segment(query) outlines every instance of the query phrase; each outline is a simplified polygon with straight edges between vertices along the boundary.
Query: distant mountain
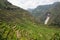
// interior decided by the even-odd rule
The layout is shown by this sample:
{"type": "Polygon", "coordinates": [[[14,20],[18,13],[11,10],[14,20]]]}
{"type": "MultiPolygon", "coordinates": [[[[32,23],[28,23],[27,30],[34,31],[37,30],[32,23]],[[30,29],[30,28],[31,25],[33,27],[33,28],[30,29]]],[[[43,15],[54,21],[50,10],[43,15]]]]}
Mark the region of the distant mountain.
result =
{"type": "Polygon", "coordinates": [[[31,12],[35,9],[28,9],[29,12],[31,12]]]}
{"type": "Polygon", "coordinates": [[[59,16],[60,16],[60,2],[55,2],[54,4],[50,4],[50,5],[41,5],[34,9],[34,10],[30,11],[35,18],[36,18],[36,21],[38,21],[39,23],[44,23],[45,19],[46,19],[46,15],[47,13],[51,13],[51,18],[49,22],[49,24],[55,24],[55,25],[57,24],[60,25],[60,21],[56,22],[59,19],[60,20],[60,17],[59,16]],[[55,16],[54,16],[55,15],[55,16]],[[59,16],[58,15],[59,15],[59,16]],[[52,22],[51,21],[52,21],[52,22]],[[54,22],[55,22],[55,23],[54,22]]]}

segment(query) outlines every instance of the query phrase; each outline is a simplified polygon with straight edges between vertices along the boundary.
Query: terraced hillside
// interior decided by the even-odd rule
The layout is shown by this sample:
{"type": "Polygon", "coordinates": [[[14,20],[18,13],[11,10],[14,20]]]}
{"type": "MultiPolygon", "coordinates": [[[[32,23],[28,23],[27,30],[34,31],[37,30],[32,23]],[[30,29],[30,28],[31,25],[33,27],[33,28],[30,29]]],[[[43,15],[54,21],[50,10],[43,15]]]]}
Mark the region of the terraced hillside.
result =
{"type": "Polygon", "coordinates": [[[1,3],[0,4],[0,10],[1,8],[0,12],[0,40],[60,40],[60,28],[51,26],[43,25],[39,24],[38,26],[37,22],[36,24],[34,18],[29,12],[18,7],[14,6],[9,3],[5,0],[5,2],[7,2],[7,4],[5,4],[3,0],[0,0],[0,2],[3,2],[1,3]],[[3,6],[2,5],[3,3],[3,6]],[[5,5],[7,6],[4,6],[5,5]],[[9,5],[11,6],[8,6],[9,5]],[[1,7],[1,6],[2,6],[2,7],[1,7]]]}
{"type": "Polygon", "coordinates": [[[42,26],[44,25],[38,25],[40,26],[35,25],[28,21],[27,23],[27,21],[19,24],[14,24],[16,25],[9,24],[9,25],[3,22],[4,23],[0,23],[0,40],[60,40],[60,28],[56,27],[55,28],[50,26],[44,26],[46,25],[42,26]]]}

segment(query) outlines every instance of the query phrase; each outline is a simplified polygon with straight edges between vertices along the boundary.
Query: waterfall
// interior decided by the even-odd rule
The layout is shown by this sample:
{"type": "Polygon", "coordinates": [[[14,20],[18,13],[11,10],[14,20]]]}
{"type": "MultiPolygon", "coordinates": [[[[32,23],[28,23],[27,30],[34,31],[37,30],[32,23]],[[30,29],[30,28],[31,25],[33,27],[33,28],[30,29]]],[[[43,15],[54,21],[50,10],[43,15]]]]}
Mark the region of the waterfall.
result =
{"type": "Polygon", "coordinates": [[[48,16],[45,21],[44,24],[47,24],[50,18],[49,16],[48,16]]]}

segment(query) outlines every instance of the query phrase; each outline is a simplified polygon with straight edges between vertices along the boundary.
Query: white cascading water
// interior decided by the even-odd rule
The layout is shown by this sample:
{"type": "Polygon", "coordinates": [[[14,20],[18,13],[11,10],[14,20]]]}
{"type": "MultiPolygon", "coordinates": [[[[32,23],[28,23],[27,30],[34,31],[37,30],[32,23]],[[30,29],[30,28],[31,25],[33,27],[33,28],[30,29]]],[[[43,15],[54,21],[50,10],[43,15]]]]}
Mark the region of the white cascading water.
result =
{"type": "Polygon", "coordinates": [[[50,18],[49,16],[48,16],[45,21],[44,24],[47,24],[50,18]]]}

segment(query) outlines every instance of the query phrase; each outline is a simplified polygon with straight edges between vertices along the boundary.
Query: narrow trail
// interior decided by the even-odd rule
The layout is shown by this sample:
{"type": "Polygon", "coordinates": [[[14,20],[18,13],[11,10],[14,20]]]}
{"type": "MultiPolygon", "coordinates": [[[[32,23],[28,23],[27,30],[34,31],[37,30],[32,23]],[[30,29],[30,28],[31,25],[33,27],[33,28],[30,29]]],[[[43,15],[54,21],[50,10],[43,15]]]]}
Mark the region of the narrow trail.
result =
{"type": "Polygon", "coordinates": [[[15,30],[16,26],[15,26],[11,28],[15,31],[17,38],[21,38],[19,37],[21,36],[19,30],[15,30]]]}
{"type": "Polygon", "coordinates": [[[20,38],[20,34],[18,29],[16,32],[17,38],[20,38]]]}

